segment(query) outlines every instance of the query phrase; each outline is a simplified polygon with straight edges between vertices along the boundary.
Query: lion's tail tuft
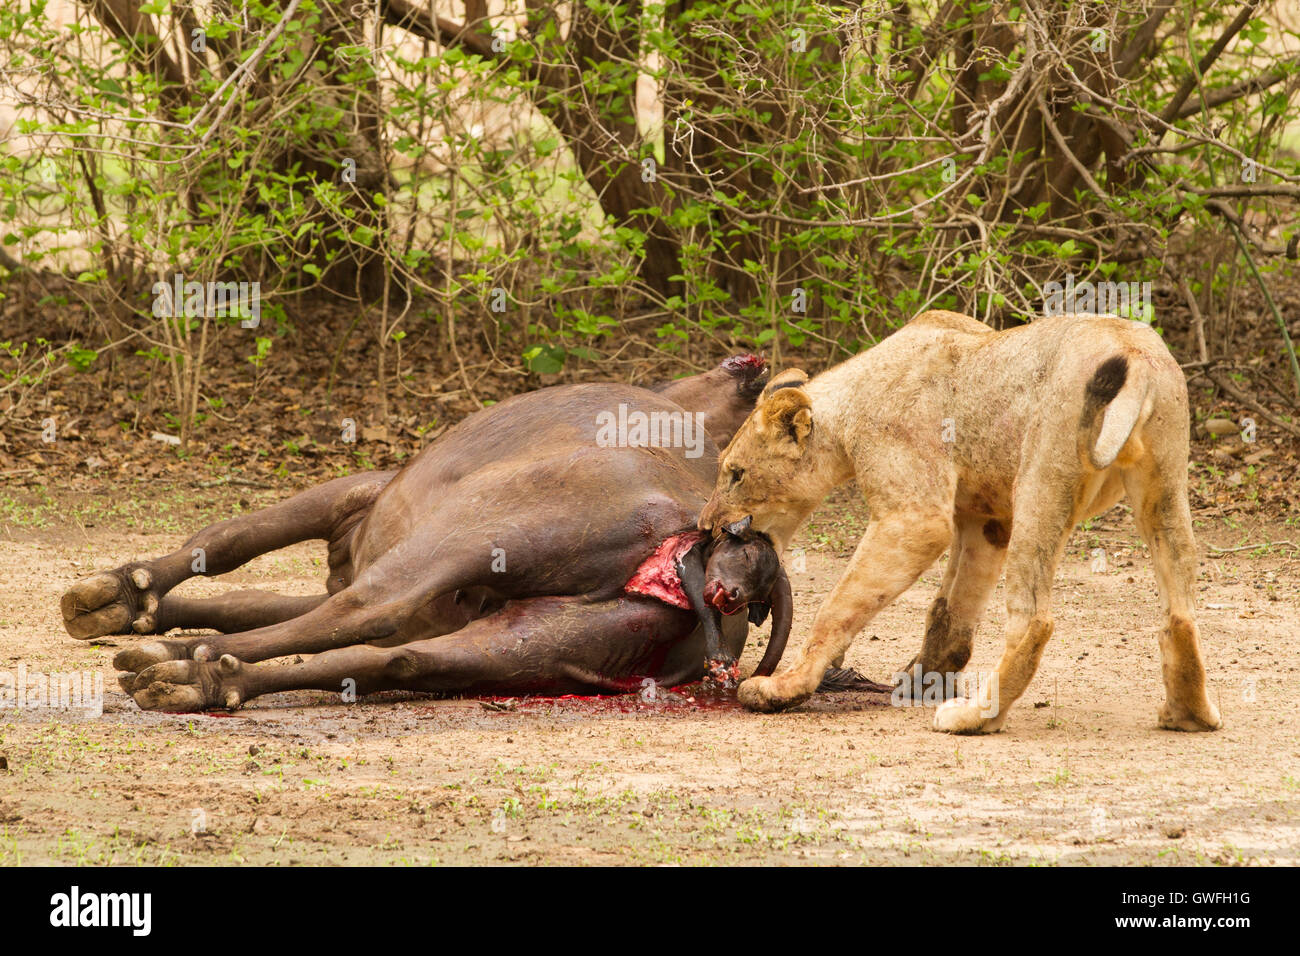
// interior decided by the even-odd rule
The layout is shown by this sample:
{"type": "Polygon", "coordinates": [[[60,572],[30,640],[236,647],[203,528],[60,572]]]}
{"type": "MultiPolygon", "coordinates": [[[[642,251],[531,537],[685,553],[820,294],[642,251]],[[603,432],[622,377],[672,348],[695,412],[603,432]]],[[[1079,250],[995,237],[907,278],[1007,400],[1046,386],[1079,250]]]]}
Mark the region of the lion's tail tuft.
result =
{"type": "Polygon", "coordinates": [[[1116,355],[1104,361],[1098,368],[1086,386],[1085,420],[1090,425],[1096,414],[1104,408],[1104,414],[1099,432],[1089,451],[1089,457],[1095,468],[1104,469],[1112,464],[1131,435],[1142,414],[1150,384],[1140,365],[1133,366],[1125,355],[1116,355]]]}

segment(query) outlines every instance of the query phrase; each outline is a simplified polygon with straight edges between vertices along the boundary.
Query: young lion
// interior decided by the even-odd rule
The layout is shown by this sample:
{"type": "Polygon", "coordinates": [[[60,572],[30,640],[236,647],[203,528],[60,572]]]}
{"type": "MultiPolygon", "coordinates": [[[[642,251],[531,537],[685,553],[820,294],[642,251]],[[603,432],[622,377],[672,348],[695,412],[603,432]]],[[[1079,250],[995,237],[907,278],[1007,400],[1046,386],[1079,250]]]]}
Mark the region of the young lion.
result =
{"type": "Polygon", "coordinates": [[[810,380],[802,371],[788,370],[768,384],[756,408],[724,452],[715,489],[698,522],[704,531],[752,516],[752,528],[771,537],[780,551],[828,491],[856,477],[870,510],[870,523],[846,570],[815,618],[812,632],[794,669],[742,683],[739,698],[752,709],[774,712],[805,701],[867,623],[951,546],[946,574],[928,615],[923,646],[902,677],[901,692],[937,675],[947,688],[970,657],[975,628],[1005,563],[1007,599],[1006,648],[997,669],[973,698],[948,699],[936,710],[934,729],[954,733],[997,732],[1031,679],[1053,628],[1049,589],[1072,527],[1127,497],[1154,561],[1166,622],[1159,641],[1167,700],[1158,714],[1161,728],[1194,731],[1217,729],[1221,718],[1206,694],[1204,666],[1192,612],[1196,554],[1187,495],[1188,407],[1184,376],[1157,333],[1141,323],[1105,317],[1055,317],[998,333],[962,314],[930,310],[881,343],[810,380]]]}

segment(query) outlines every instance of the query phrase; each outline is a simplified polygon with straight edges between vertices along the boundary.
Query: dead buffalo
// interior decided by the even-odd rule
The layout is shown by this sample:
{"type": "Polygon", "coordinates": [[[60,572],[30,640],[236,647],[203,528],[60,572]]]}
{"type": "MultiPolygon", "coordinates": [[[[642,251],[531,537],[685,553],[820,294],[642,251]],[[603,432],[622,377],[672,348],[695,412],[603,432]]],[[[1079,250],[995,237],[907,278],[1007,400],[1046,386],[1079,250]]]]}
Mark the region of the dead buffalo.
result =
{"type": "Polygon", "coordinates": [[[750,622],[773,612],[773,634],[759,673],[772,673],[788,636],[792,615],[789,584],[768,540],[737,524],[715,541],[693,530],[716,476],[718,450],[745,420],[766,380],[765,363],[755,356],[734,356],[712,371],[651,390],[617,383],[558,386],[520,395],[470,415],[398,470],[337,478],[258,513],[225,520],[204,529],[171,554],[94,575],[73,585],[61,599],[66,628],[79,640],[124,633],[161,634],[173,628],[211,629],[223,633],[152,640],[121,650],[115,658],[123,688],[144,708],[179,711],[237,707],[261,694],[307,688],[363,694],[391,688],[444,693],[577,693],[632,691],[647,677],[669,685],[699,680],[708,669],[717,679],[733,678],[750,622]],[[171,590],[190,576],[223,574],[262,554],[309,538],[328,541],[328,593],[298,598],[246,590],[203,600],[172,595],[171,590]],[[284,667],[249,665],[294,653],[314,656],[284,667]]]}

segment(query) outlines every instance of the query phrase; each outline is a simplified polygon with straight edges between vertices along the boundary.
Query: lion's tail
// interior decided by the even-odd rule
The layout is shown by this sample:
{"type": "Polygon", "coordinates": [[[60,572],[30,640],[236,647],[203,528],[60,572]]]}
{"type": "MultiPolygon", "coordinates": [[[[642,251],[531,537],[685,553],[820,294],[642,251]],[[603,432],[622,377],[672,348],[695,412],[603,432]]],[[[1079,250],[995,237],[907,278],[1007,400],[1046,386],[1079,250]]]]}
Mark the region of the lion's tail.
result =
{"type": "Polygon", "coordinates": [[[1085,389],[1085,405],[1082,425],[1087,434],[1092,434],[1097,414],[1103,412],[1100,426],[1089,450],[1089,457],[1094,467],[1103,469],[1113,464],[1141,418],[1150,387],[1150,382],[1141,364],[1133,365],[1125,354],[1110,357],[1098,367],[1085,389]]]}

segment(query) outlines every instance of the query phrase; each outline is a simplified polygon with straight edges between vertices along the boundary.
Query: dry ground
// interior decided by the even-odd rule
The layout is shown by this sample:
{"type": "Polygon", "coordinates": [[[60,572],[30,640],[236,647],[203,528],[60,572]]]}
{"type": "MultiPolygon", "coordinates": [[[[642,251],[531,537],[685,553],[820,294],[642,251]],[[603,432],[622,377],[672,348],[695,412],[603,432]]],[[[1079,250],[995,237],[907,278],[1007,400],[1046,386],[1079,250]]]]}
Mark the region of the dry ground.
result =
{"type": "MultiPolygon", "coordinates": [[[[1202,552],[1200,618],[1213,689],[1226,721],[1221,733],[1185,736],[1155,729],[1161,690],[1156,644],[1158,614],[1151,565],[1122,506],[1074,535],[1056,590],[1057,629],[1035,683],[996,737],[955,738],[932,733],[928,708],[893,708],[882,694],[821,695],[793,714],[757,717],[729,706],[533,700],[496,712],[479,702],[390,694],[349,705],[317,692],[263,698],[231,717],[144,714],[116,688],[109,649],[79,644],[64,635],[57,600],[66,584],[93,571],[170,550],[200,524],[231,512],[241,494],[224,489],[160,488],[141,483],[95,498],[0,489],[0,672],[91,670],[105,677],[104,714],[97,719],[46,710],[0,710],[0,863],[704,863],[1295,864],[1300,843],[1300,712],[1297,682],[1300,562],[1281,545],[1212,557],[1208,547],[1300,540],[1300,531],[1274,520],[1248,524],[1207,513],[1197,518],[1202,552]],[[1096,546],[1107,550],[1108,569],[1094,573],[1089,555],[1096,546]]],[[[862,528],[860,513],[845,494],[821,511],[797,542],[806,552],[806,570],[792,574],[799,607],[791,646],[797,647],[862,528]]],[[[882,681],[913,654],[942,563],[864,631],[847,662],[882,681]]],[[[238,583],[307,594],[320,588],[322,551],[303,544],[257,562],[219,582],[189,582],[190,593],[212,593],[238,583]]],[[[1003,614],[998,596],[978,641],[973,669],[996,664],[1003,614]]],[[[242,506],[258,507],[284,494],[248,492],[242,506]]]]}

